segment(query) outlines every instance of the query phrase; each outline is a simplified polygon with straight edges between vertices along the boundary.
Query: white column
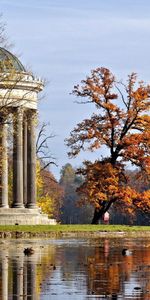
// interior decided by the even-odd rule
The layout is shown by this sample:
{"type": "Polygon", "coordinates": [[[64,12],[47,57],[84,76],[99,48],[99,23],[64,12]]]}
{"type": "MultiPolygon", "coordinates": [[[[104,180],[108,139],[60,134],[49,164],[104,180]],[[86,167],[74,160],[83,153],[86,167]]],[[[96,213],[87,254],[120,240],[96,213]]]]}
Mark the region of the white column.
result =
{"type": "Polygon", "coordinates": [[[23,202],[23,113],[21,109],[19,107],[14,113],[14,132],[13,151],[13,207],[16,208],[22,208],[24,207],[23,202]]]}
{"type": "Polygon", "coordinates": [[[7,126],[6,119],[3,118],[0,125],[0,152],[1,160],[0,165],[1,163],[0,174],[0,179],[1,177],[0,184],[0,207],[7,208],[8,208],[8,162],[7,143],[7,126]]]}
{"type": "Polygon", "coordinates": [[[28,125],[27,144],[27,207],[32,209],[37,208],[36,203],[36,134],[35,130],[36,116],[36,112],[37,111],[31,110],[28,116],[28,125]]]}
{"type": "Polygon", "coordinates": [[[25,113],[24,112],[23,123],[23,200],[25,207],[27,203],[27,118],[25,113]]]}

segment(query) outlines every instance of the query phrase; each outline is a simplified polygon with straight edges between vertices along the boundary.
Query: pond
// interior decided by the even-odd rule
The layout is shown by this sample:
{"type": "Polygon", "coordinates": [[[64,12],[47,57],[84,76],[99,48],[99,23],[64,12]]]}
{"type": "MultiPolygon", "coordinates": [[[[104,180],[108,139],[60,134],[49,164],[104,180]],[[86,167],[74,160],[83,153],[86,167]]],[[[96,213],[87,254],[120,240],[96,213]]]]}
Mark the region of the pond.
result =
{"type": "Polygon", "coordinates": [[[55,300],[108,299],[141,299],[143,300],[150,299],[150,239],[140,238],[136,239],[130,238],[119,238],[82,239],[68,239],[18,240],[0,240],[0,300],[6,300],[11,299],[15,300],[25,299],[42,300],[46,300],[50,299],[55,300]],[[24,249],[32,247],[34,253],[24,254],[24,249]],[[127,248],[130,251],[122,251],[127,248]]]}

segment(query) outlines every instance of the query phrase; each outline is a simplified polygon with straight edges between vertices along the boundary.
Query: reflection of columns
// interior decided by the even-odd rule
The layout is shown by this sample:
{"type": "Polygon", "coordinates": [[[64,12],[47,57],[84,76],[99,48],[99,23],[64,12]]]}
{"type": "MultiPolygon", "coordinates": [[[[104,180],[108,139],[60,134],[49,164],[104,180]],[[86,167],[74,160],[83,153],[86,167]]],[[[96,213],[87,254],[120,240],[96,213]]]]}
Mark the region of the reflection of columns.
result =
{"type": "Polygon", "coordinates": [[[1,163],[0,161],[1,166],[0,171],[0,207],[8,208],[8,164],[7,145],[7,124],[5,124],[6,120],[3,119],[1,124],[0,125],[0,155],[1,163]]]}
{"type": "Polygon", "coordinates": [[[25,114],[24,113],[23,128],[23,200],[25,206],[27,202],[27,118],[25,114]]]}
{"type": "Polygon", "coordinates": [[[14,134],[13,153],[13,207],[20,208],[24,207],[23,206],[23,160],[22,137],[23,117],[22,110],[18,108],[14,114],[14,134]]]}
{"type": "Polygon", "coordinates": [[[30,298],[31,300],[35,300],[37,299],[36,286],[36,266],[34,262],[30,261],[28,261],[27,264],[27,276],[28,282],[27,291],[27,295],[31,297],[30,298]]]}
{"type": "Polygon", "coordinates": [[[3,254],[2,257],[2,299],[4,300],[8,300],[8,257],[6,255],[7,255],[7,251],[5,251],[5,257],[3,254]]]}
{"type": "Polygon", "coordinates": [[[27,265],[26,261],[24,261],[23,272],[23,293],[24,297],[23,300],[24,300],[28,299],[27,290],[28,283],[27,274],[27,265]]]}
{"type": "Polygon", "coordinates": [[[34,249],[38,252],[30,256],[25,256],[23,252],[27,244],[23,243],[20,244],[15,247],[14,246],[12,243],[7,243],[1,248],[0,255],[0,299],[4,300],[8,300],[9,298],[17,300],[24,299],[28,299],[35,300],[39,299],[39,292],[37,289],[37,265],[39,261],[40,246],[34,249]],[[17,250],[17,255],[15,254],[17,250]],[[13,249],[12,246],[13,245],[13,249]]]}
{"type": "Polygon", "coordinates": [[[30,111],[30,112],[28,115],[28,120],[27,139],[27,207],[30,208],[36,208],[36,139],[35,134],[36,136],[35,129],[35,120],[36,122],[35,115],[35,111],[30,111]]]}
{"type": "Polygon", "coordinates": [[[23,257],[19,257],[16,262],[15,260],[13,263],[13,295],[15,298],[13,299],[19,300],[23,295],[23,257]]]}

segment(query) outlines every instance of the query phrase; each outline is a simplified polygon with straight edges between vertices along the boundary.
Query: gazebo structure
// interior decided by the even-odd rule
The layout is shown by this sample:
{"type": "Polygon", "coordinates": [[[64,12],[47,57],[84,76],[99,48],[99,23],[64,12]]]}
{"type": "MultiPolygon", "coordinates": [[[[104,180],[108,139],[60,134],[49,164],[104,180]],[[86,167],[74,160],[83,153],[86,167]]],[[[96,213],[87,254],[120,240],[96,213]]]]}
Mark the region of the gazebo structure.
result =
{"type": "Polygon", "coordinates": [[[38,96],[38,93],[43,90],[44,83],[39,79],[34,77],[32,73],[26,71],[24,67],[18,59],[18,58],[8,51],[6,49],[0,48],[0,224],[50,224],[55,223],[53,220],[49,220],[46,215],[41,214],[36,204],[36,131],[35,133],[38,96]],[[8,190],[8,120],[12,119],[13,129],[13,201],[11,207],[9,207],[8,190]]]}

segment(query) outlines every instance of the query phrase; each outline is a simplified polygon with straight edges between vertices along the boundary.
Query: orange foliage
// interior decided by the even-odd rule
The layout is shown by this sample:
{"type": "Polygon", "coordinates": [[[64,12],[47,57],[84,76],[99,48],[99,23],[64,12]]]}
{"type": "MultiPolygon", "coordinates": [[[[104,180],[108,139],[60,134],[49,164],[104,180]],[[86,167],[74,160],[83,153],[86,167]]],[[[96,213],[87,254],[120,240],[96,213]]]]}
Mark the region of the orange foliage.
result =
{"type": "Polygon", "coordinates": [[[128,204],[130,212],[133,204],[144,210],[150,205],[150,201],[149,192],[141,193],[136,192],[133,188],[129,187],[123,178],[124,170],[124,166],[129,162],[144,172],[149,179],[150,173],[150,117],[148,113],[150,106],[150,86],[146,85],[142,82],[137,82],[137,77],[135,72],[128,76],[128,80],[126,84],[122,82],[118,82],[113,74],[107,68],[97,68],[91,72],[91,75],[81,82],[81,86],[78,85],[74,87],[73,94],[84,99],[80,103],[94,103],[97,110],[89,119],[85,119],[75,127],[66,143],[71,149],[69,153],[71,157],[78,155],[82,151],[88,150],[93,151],[103,146],[107,147],[110,153],[109,159],[103,159],[94,163],[85,162],[84,168],[79,171],[85,176],[85,181],[80,190],[84,195],[84,199],[90,201],[96,208],[100,208],[105,201],[105,211],[107,201],[109,208],[116,200],[128,204]]]}
{"type": "MultiPolygon", "coordinates": [[[[48,198],[51,199],[52,205],[53,217],[57,219],[58,222],[60,219],[61,210],[62,204],[62,200],[64,192],[63,189],[56,180],[52,173],[49,171],[45,169],[40,171],[40,175],[43,182],[42,187],[42,196],[46,197],[50,197],[48,198]]],[[[45,200],[46,202],[46,199],[45,200]]],[[[45,204],[46,206],[46,203],[45,204]]]]}
{"type": "Polygon", "coordinates": [[[88,202],[93,205],[96,209],[100,209],[104,206],[106,211],[114,202],[117,209],[125,211],[129,213],[134,213],[133,201],[137,201],[135,200],[141,195],[132,188],[126,184],[127,180],[126,176],[124,174],[124,170],[119,163],[114,166],[107,160],[101,162],[97,161],[94,163],[87,162],[89,161],[84,162],[84,168],[78,170],[78,172],[83,174],[85,178],[84,182],[78,189],[78,191],[81,195],[81,200],[80,200],[82,204],[88,202]]]}

